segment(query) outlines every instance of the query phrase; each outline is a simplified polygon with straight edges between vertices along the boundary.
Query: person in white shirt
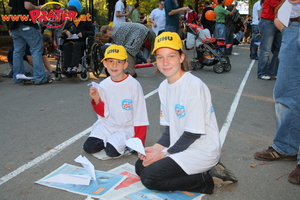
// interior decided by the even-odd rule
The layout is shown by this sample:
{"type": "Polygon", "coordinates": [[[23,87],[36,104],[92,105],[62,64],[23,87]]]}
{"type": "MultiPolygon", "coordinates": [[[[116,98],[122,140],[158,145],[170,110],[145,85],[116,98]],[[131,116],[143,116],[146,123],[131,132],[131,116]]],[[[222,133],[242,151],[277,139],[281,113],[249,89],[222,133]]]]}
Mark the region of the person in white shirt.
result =
{"type": "Polygon", "coordinates": [[[158,90],[160,102],[160,124],[166,128],[160,139],[153,146],[145,148],[146,156],[138,154],[139,158],[135,166],[136,173],[140,176],[142,182],[147,189],[166,191],[173,191],[178,190],[211,194],[215,185],[215,179],[229,183],[236,182],[236,178],[223,165],[219,164],[221,149],[220,136],[214,110],[211,101],[211,96],[208,88],[203,81],[189,72],[189,58],[183,51],[182,42],[178,34],[173,32],[164,32],[155,38],[154,48],[152,52],[156,57],[158,71],[163,74],[166,78],[160,85],[158,90]]]}
{"type": "Polygon", "coordinates": [[[252,14],[252,25],[251,23],[252,29],[252,37],[250,45],[250,58],[256,60],[258,60],[258,53],[257,55],[258,47],[257,42],[261,41],[260,40],[260,35],[258,27],[260,17],[261,9],[260,0],[259,0],[254,4],[252,14]]]}
{"type": "Polygon", "coordinates": [[[152,24],[152,29],[156,36],[163,32],[165,28],[166,20],[164,6],[164,0],[159,0],[158,6],[159,7],[153,10],[152,11],[150,15],[149,20],[152,24]]]}
{"type": "Polygon", "coordinates": [[[125,22],[126,22],[126,16],[127,16],[131,13],[125,9],[124,2],[126,0],[121,0],[117,1],[117,2],[115,6],[115,9],[113,22],[113,26],[114,26],[120,23],[125,22]]]}

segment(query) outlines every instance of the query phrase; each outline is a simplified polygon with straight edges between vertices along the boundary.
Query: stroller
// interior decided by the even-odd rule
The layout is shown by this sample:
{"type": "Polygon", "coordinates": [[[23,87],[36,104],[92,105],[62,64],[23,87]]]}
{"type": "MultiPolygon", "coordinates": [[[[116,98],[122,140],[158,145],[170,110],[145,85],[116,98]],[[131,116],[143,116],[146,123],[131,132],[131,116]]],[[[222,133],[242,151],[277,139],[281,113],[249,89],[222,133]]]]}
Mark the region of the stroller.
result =
{"type": "Polygon", "coordinates": [[[230,48],[232,44],[225,44],[225,39],[221,39],[211,38],[209,30],[203,28],[195,24],[187,23],[183,21],[184,26],[186,27],[187,33],[186,45],[185,45],[188,50],[194,48],[194,57],[191,63],[192,70],[201,69],[205,66],[213,66],[213,71],[218,74],[224,72],[222,71],[228,72],[231,70],[231,66],[229,57],[222,51],[222,48],[230,48]]]}

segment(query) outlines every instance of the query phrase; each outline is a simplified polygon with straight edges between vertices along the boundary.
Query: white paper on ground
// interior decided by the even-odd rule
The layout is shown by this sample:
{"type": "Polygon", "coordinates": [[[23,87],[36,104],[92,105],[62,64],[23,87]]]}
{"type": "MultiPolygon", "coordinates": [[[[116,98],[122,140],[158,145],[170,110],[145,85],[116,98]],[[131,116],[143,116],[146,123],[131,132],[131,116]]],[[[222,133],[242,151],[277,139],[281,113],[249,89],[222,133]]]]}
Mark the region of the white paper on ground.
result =
{"type": "Polygon", "coordinates": [[[282,5],[278,11],[278,19],[287,27],[288,27],[290,18],[290,14],[292,9],[292,4],[290,2],[286,1],[282,4],[282,5]]]}
{"type": "Polygon", "coordinates": [[[81,164],[84,168],[90,175],[93,179],[94,180],[96,180],[95,170],[94,165],[84,156],[80,155],[75,159],[74,160],[74,161],[81,164]]]}
{"type": "Polygon", "coordinates": [[[89,185],[90,183],[91,177],[82,175],[63,174],[62,174],[58,174],[58,175],[53,176],[42,181],[49,182],[59,183],[68,184],[85,185],[89,185]]]}
{"type": "Polygon", "coordinates": [[[138,138],[131,138],[126,141],[125,142],[126,146],[144,155],[145,156],[146,156],[145,149],[144,151],[144,147],[141,140],[138,138]]]}

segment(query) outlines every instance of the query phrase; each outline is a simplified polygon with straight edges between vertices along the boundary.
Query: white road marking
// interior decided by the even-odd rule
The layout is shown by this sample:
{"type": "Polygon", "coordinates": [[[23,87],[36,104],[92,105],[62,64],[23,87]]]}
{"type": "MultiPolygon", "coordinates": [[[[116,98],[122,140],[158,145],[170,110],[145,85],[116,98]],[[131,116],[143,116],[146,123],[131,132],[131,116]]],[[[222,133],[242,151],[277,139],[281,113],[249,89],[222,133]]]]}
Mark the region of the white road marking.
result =
{"type": "MultiPolygon", "coordinates": [[[[28,169],[34,166],[35,165],[42,163],[48,160],[56,155],[64,149],[72,144],[85,135],[91,131],[92,127],[90,127],[85,130],[57,146],[31,161],[27,163],[10,173],[4,176],[0,179],[0,185],[1,185],[28,169]]],[[[237,92],[228,114],[220,132],[221,142],[222,146],[224,142],[228,131],[234,116],[236,110],[243,90],[246,82],[253,66],[255,61],[253,59],[243,79],[237,92]]],[[[156,89],[151,92],[146,95],[145,96],[145,100],[146,99],[151,96],[158,92],[158,89],[156,89]]]]}
{"type": "Polygon", "coordinates": [[[255,62],[255,60],[252,60],[252,61],[246,72],[245,76],[244,77],[236,94],[232,104],[231,103],[231,107],[227,116],[220,132],[220,137],[222,147],[225,141],[226,136],[236,111],[241,95],[245,85],[250,73],[253,66],[255,62]]]}
{"type": "MultiPolygon", "coordinates": [[[[0,179],[0,185],[1,185],[20,174],[21,173],[37,164],[43,163],[56,155],[64,149],[69,146],[88,133],[92,130],[92,127],[90,127],[85,130],[69,139],[43,154],[39,156],[33,160],[29,162],[18,168],[12,172],[4,176],[0,179]]],[[[150,94],[145,95],[145,99],[146,99],[151,96],[158,92],[158,89],[156,89],[149,93],[150,94]]]]}

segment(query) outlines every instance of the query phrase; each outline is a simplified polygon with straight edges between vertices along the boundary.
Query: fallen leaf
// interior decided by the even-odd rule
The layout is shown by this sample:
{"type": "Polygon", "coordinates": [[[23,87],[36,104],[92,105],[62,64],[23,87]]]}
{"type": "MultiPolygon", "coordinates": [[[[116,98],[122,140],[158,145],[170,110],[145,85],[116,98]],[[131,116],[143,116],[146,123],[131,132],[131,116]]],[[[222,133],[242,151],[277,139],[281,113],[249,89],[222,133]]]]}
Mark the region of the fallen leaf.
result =
{"type": "Polygon", "coordinates": [[[40,108],[40,111],[43,111],[44,109],[45,108],[40,108]]]}
{"type": "Polygon", "coordinates": [[[263,162],[258,165],[261,165],[272,164],[272,163],[264,161],[261,161],[263,162]]]}
{"type": "Polygon", "coordinates": [[[11,170],[11,168],[6,168],[6,170],[11,170]]]}
{"type": "Polygon", "coordinates": [[[45,148],[47,151],[53,149],[51,147],[47,147],[45,148]]]}
{"type": "Polygon", "coordinates": [[[288,175],[290,173],[286,173],[288,174],[285,174],[281,176],[276,178],[276,180],[278,180],[284,176],[288,175]]]}
{"type": "Polygon", "coordinates": [[[113,166],[110,164],[104,164],[101,166],[113,166]]]}
{"type": "Polygon", "coordinates": [[[254,168],[258,166],[255,164],[250,165],[251,168],[254,168]]]}

